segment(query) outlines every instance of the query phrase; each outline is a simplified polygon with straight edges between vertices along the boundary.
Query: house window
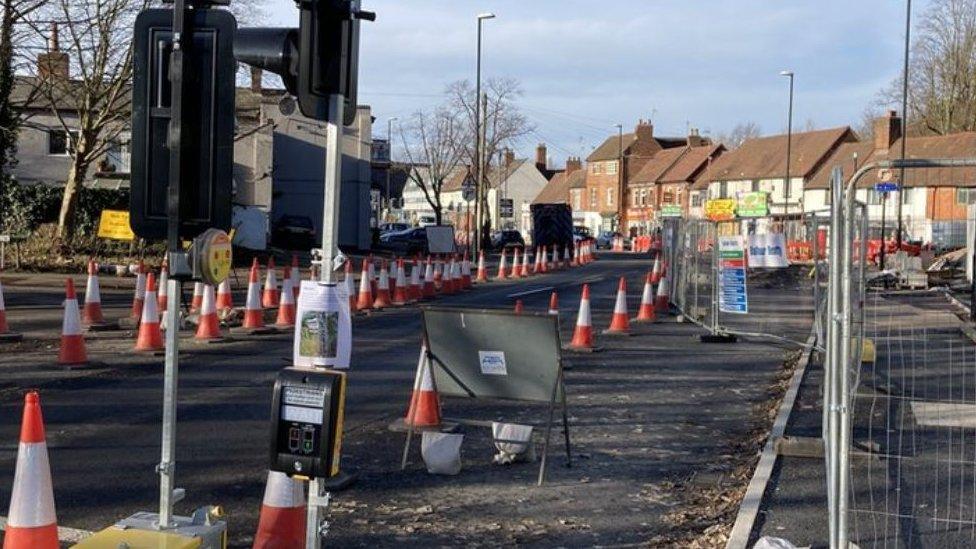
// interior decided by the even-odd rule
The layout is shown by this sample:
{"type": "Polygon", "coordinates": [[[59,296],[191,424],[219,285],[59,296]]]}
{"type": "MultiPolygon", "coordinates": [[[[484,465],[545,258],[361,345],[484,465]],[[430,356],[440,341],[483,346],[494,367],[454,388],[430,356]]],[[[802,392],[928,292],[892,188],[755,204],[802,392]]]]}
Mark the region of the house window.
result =
{"type": "Polygon", "coordinates": [[[719,183],[719,193],[718,198],[726,198],[728,195],[728,182],[724,181],[719,183]]]}
{"type": "Polygon", "coordinates": [[[758,192],[760,189],[760,184],[759,180],[752,180],[751,185],[751,191],[754,192],[758,192]]]}
{"type": "Polygon", "coordinates": [[[696,192],[691,194],[691,206],[695,208],[700,208],[702,205],[702,196],[701,192],[696,192]]]}
{"type": "Polygon", "coordinates": [[[606,161],[605,173],[608,175],[616,175],[618,172],[618,161],[606,161]]]}
{"type": "Polygon", "coordinates": [[[590,189],[590,205],[591,209],[596,210],[598,205],[597,189],[593,188],[595,189],[590,189]]]}
{"type": "Polygon", "coordinates": [[[957,188],[956,193],[956,202],[961,205],[972,204],[976,203],[976,188],[957,188]]]}
{"type": "Polygon", "coordinates": [[[577,190],[572,191],[574,209],[578,210],[582,210],[581,197],[581,191],[577,190]]]}
{"type": "Polygon", "coordinates": [[[606,203],[608,207],[613,206],[614,200],[613,189],[607,189],[606,199],[606,203]]]}
{"type": "Polygon", "coordinates": [[[910,188],[903,188],[900,190],[901,200],[903,205],[908,205],[911,203],[912,189],[910,188]]]}
{"type": "Polygon", "coordinates": [[[126,141],[114,141],[111,145],[106,154],[106,161],[110,170],[119,173],[130,173],[130,144],[126,141]]]}
{"type": "Polygon", "coordinates": [[[67,132],[63,130],[50,130],[48,133],[48,154],[53,155],[68,155],[74,151],[74,144],[78,139],[78,131],[67,132]]]}
{"type": "Polygon", "coordinates": [[[663,194],[662,200],[662,204],[671,205],[675,203],[675,196],[673,190],[666,190],[663,194]]]}
{"type": "Polygon", "coordinates": [[[648,204],[648,197],[649,193],[648,189],[641,189],[640,194],[640,205],[643,206],[647,206],[648,204]]]}
{"type": "Polygon", "coordinates": [[[603,167],[601,162],[594,162],[590,164],[591,172],[592,174],[597,175],[603,173],[603,167]]]}

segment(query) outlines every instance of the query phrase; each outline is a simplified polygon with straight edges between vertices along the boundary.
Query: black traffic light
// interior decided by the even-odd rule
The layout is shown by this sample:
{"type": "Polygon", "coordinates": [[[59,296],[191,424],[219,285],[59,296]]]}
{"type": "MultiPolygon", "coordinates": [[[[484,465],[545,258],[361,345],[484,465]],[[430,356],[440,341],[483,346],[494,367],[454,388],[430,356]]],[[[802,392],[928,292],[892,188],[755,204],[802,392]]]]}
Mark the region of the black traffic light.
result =
{"type": "MultiPolygon", "coordinates": [[[[230,229],[232,213],[231,199],[233,183],[233,143],[235,116],[235,81],[236,65],[233,54],[233,39],[236,28],[235,18],[228,11],[211,9],[187,9],[193,40],[186,48],[188,64],[184,86],[192,92],[185,95],[180,137],[183,173],[179,196],[179,237],[191,239],[209,228],[230,229]]],[[[132,111],[130,222],[133,231],[142,238],[158,239],[167,238],[168,210],[172,144],[169,129],[171,117],[173,72],[171,68],[173,9],[147,9],[136,17],[134,33],[132,111]]]]}
{"type": "Polygon", "coordinates": [[[300,28],[239,28],[234,44],[235,55],[240,62],[270,71],[281,76],[288,91],[297,97],[299,108],[305,116],[320,120],[328,120],[328,97],[333,94],[341,94],[345,98],[343,124],[352,124],[356,116],[359,30],[359,19],[374,20],[374,13],[359,10],[350,0],[297,0],[300,13],[300,28]]]}

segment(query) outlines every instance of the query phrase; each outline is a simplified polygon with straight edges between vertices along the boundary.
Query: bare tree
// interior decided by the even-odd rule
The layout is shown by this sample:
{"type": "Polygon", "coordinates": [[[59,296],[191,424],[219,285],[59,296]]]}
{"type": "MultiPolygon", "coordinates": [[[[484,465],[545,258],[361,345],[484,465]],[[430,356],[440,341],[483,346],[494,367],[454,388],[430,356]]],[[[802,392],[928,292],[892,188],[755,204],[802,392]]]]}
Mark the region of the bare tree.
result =
{"type": "Polygon", "coordinates": [[[434,212],[437,226],[442,224],[443,204],[441,197],[444,185],[453,172],[461,166],[465,156],[465,150],[460,146],[469,136],[463,119],[458,112],[445,106],[441,106],[430,112],[419,111],[413,115],[410,123],[401,127],[400,134],[403,145],[403,150],[409,164],[415,167],[408,172],[408,179],[414,182],[423,193],[426,200],[434,212]]]}
{"type": "Polygon", "coordinates": [[[729,150],[734,150],[740,146],[747,140],[760,137],[761,133],[761,128],[754,122],[743,122],[735,125],[730,131],[717,134],[716,139],[717,143],[722,144],[729,150]]]}
{"type": "MultiPolygon", "coordinates": [[[[483,85],[482,91],[487,98],[487,108],[484,113],[485,128],[484,155],[487,164],[504,148],[511,145],[519,138],[533,131],[533,127],[519,109],[516,102],[522,94],[521,86],[517,80],[508,78],[490,79],[483,85]]],[[[448,87],[450,107],[462,116],[467,129],[461,136],[463,140],[457,145],[462,149],[468,165],[475,166],[477,162],[475,151],[476,90],[472,84],[466,80],[451,83],[448,87]]],[[[490,210],[487,203],[487,193],[482,194],[482,210],[485,214],[481,232],[481,240],[486,243],[491,225],[490,210]]],[[[485,173],[481,174],[482,188],[486,187],[488,170],[486,165],[485,173]]]]}
{"type": "MultiPolygon", "coordinates": [[[[923,134],[928,133],[943,135],[951,133],[976,130],[976,0],[932,0],[928,10],[921,16],[914,32],[915,37],[911,52],[909,75],[908,113],[910,122],[909,133],[923,134]]],[[[881,92],[876,107],[894,107],[900,109],[902,100],[902,77],[900,76],[881,92]]]]}

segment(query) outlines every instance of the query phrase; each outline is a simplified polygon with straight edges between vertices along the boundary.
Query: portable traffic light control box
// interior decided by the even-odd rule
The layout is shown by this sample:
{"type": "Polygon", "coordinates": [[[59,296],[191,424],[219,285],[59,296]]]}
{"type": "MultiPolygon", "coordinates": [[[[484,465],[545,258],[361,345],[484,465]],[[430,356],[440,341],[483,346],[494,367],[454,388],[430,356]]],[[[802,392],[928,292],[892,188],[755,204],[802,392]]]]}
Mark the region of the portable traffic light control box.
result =
{"type": "Polygon", "coordinates": [[[339,473],[346,381],[346,374],[337,371],[288,368],[280,372],[275,383],[272,410],[272,423],[270,457],[270,469],[298,478],[330,478],[339,473]]]}

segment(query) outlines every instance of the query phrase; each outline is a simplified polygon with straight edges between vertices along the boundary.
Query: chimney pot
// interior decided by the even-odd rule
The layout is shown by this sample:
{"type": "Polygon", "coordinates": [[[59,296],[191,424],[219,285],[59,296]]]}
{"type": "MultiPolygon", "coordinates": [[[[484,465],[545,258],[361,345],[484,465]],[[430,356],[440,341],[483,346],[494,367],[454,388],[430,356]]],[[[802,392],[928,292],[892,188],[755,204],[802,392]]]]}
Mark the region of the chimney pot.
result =
{"type": "Polygon", "coordinates": [[[548,162],[547,147],[544,143],[539,143],[536,148],[536,157],[535,162],[536,166],[539,171],[546,171],[548,166],[548,162]]]}
{"type": "Polygon", "coordinates": [[[579,157],[571,156],[567,158],[565,171],[567,175],[579,170],[582,169],[581,161],[579,157]]]}

